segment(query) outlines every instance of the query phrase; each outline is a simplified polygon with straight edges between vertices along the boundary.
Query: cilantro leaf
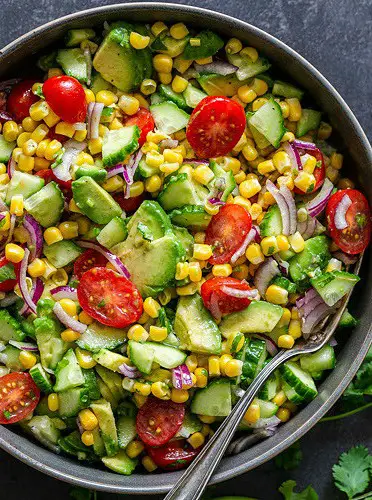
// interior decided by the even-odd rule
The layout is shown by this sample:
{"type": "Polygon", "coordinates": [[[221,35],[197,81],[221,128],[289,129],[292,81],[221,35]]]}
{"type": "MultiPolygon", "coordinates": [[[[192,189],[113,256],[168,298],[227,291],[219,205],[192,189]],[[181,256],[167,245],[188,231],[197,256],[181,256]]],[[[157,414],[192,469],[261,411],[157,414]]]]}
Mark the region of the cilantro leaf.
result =
{"type": "Polygon", "coordinates": [[[275,458],[275,464],[278,468],[286,470],[291,470],[297,468],[302,460],[303,456],[299,440],[291,446],[286,450],[280,454],[275,458]]]}
{"type": "Polygon", "coordinates": [[[292,480],[285,481],[280,487],[279,491],[283,496],[285,500],[319,500],[318,494],[316,492],[310,484],[306,489],[299,493],[293,491],[296,486],[296,482],[292,480]]]}
{"type": "Polygon", "coordinates": [[[333,466],[333,476],[336,487],[347,494],[348,498],[350,499],[357,494],[365,491],[369,483],[369,470],[372,464],[372,457],[366,447],[362,446],[356,446],[340,456],[339,463],[333,466]]]}
{"type": "Polygon", "coordinates": [[[1,283],[10,279],[15,279],[16,277],[14,269],[14,265],[11,263],[7,263],[7,264],[1,267],[0,270],[0,283],[1,283]]]}
{"type": "Polygon", "coordinates": [[[150,228],[145,224],[141,222],[139,222],[137,226],[137,229],[141,234],[144,239],[148,241],[153,241],[154,239],[154,237],[152,232],[150,228]]]}

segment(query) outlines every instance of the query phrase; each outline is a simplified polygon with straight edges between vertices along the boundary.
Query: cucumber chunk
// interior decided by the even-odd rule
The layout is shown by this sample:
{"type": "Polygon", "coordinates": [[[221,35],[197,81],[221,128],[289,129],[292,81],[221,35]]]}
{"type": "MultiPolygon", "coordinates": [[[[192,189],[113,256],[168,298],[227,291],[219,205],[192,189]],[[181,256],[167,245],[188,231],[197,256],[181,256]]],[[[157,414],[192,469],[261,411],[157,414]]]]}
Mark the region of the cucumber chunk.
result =
{"type": "Polygon", "coordinates": [[[323,299],[325,303],[331,307],[336,304],[339,300],[352,290],[355,285],[360,279],[358,276],[350,273],[339,271],[333,271],[331,272],[327,272],[322,274],[316,278],[310,280],[312,285],[323,299]]]}
{"type": "Polygon", "coordinates": [[[318,393],[317,389],[313,380],[310,374],[302,369],[294,362],[288,361],[279,368],[281,374],[283,378],[292,389],[294,389],[299,396],[304,398],[306,401],[310,401],[316,397],[318,393]]]}
{"type": "Polygon", "coordinates": [[[169,369],[175,368],[184,362],[187,356],[187,354],[177,348],[154,342],[149,342],[141,343],[131,340],[128,342],[129,352],[129,356],[133,364],[142,372],[148,374],[151,372],[152,364],[154,361],[164,368],[169,369]]]}
{"type": "Polygon", "coordinates": [[[271,99],[255,112],[249,119],[249,124],[253,126],[259,132],[275,147],[278,148],[281,140],[285,132],[284,121],[283,115],[280,106],[274,99],[271,99]]]}
{"type": "Polygon", "coordinates": [[[58,269],[66,266],[76,260],[83,252],[81,248],[73,242],[69,240],[64,240],[51,244],[53,245],[44,245],[44,253],[50,263],[58,269]]]}
{"type": "Polygon", "coordinates": [[[260,231],[261,237],[276,236],[282,234],[282,218],[279,207],[277,204],[270,206],[268,210],[265,214],[263,219],[260,224],[260,231]]]}
{"type": "Polygon", "coordinates": [[[316,130],[319,128],[322,112],[310,109],[304,109],[303,107],[302,112],[300,119],[297,123],[296,136],[301,137],[311,130],[316,130]]]}
{"type": "Polygon", "coordinates": [[[207,95],[206,93],[194,86],[189,83],[187,87],[183,93],[183,96],[185,100],[187,106],[191,108],[195,108],[207,95]]]}
{"type": "Polygon", "coordinates": [[[187,126],[190,116],[190,115],[180,108],[174,103],[169,101],[165,101],[165,102],[158,104],[150,106],[150,110],[153,116],[155,123],[156,127],[159,131],[169,135],[181,130],[187,126]]]}
{"type": "Polygon", "coordinates": [[[236,74],[237,78],[241,81],[258,75],[268,70],[271,66],[268,60],[260,56],[254,63],[249,56],[243,56],[239,54],[228,54],[227,57],[230,63],[238,67],[236,74]]]}
{"type": "Polygon", "coordinates": [[[84,28],[79,29],[74,29],[68,30],[65,36],[64,40],[66,47],[70,47],[69,48],[78,46],[84,41],[88,40],[92,40],[96,35],[94,29],[84,28]]]}
{"type": "Polygon", "coordinates": [[[334,368],[336,364],[336,359],[335,355],[334,348],[329,345],[326,345],[316,353],[304,355],[300,357],[300,365],[302,369],[308,371],[309,373],[318,372],[325,370],[329,370],[334,368]]]}
{"type": "Polygon", "coordinates": [[[53,388],[50,376],[44,369],[40,362],[32,367],[29,371],[30,374],[35,383],[40,389],[43,393],[49,394],[53,392],[53,388]]]}
{"type": "Polygon", "coordinates": [[[89,393],[85,387],[79,387],[61,392],[58,394],[59,400],[59,407],[58,412],[61,417],[72,417],[77,415],[81,409],[83,409],[89,406],[89,393]]]}
{"type": "Polygon", "coordinates": [[[44,184],[44,180],[40,177],[19,171],[15,171],[8,185],[5,203],[10,204],[11,198],[15,195],[22,195],[25,200],[43,188],[44,184]]]}
{"type": "Polygon", "coordinates": [[[158,200],[161,206],[167,211],[179,208],[185,205],[204,205],[207,199],[209,194],[207,189],[200,185],[197,185],[185,172],[177,175],[171,176],[164,186],[158,197],[158,200]]]}
{"type": "Polygon", "coordinates": [[[190,108],[186,102],[185,98],[182,94],[174,92],[171,86],[162,84],[158,86],[158,91],[161,97],[162,96],[166,101],[170,101],[177,105],[179,108],[185,111],[190,111],[190,108]]]}
{"type": "Polygon", "coordinates": [[[197,414],[218,417],[223,417],[228,416],[231,412],[232,407],[231,390],[231,385],[229,381],[223,378],[211,381],[207,387],[196,391],[191,403],[191,412],[197,414]]]}
{"type": "Polygon", "coordinates": [[[87,61],[81,48],[73,48],[71,49],[62,49],[58,51],[56,59],[57,63],[61,66],[65,74],[71,77],[76,78],[79,82],[83,83],[87,83],[88,75],[87,61]]]}
{"type": "Polygon", "coordinates": [[[138,459],[133,459],[128,457],[124,450],[120,450],[115,456],[111,456],[103,457],[102,461],[106,467],[115,472],[120,474],[127,475],[131,475],[135,468],[138,462],[138,459]]]}
{"type": "Polygon", "coordinates": [[[54,391],[57,392],[63,391],[77,387],[83,385],[85,380],[80,366],[77,361],[76,355],[73,349],[69,349],[62,359],[58,364],[55,371],[56,381],[54,387],[54,391]]]}
{"type": "Polygon", "coordinates": [[[266,401],[259,399],[257,401],[260,408],[260,418],[269,418],[273,416],[277,413],[279,407],[275,403],[268,401],[266,401]]]}
{"type": "MultiPolygon", "coordinates": [[[[100,365],[96,365],[95,369],[98,375],[107,386],[117,402],[124,399],[124,390],[122,386],[122,377],[117,373],[100,365]]],[[[97,399],[99,398],[94,398],[97,399]]]]}
{"type": "Polygon", "coordinates": [[[118,440],[119,448],[125,449],[130,442],[135,439],[137,435],[136,426],[136,420],[134,416],[120,416],[118,419],[117,424],[118,440]]]}
{"type": "Polygon", "coordinates": [[[226,171],[214,160],[210,160],[210,167],[216,177],[209,183],[208,187],[213,191],[223,191],[221,198],[222,201],[226,201],[231,193],[232,193],[236,186],[236,182],[234,178],[233,172],[230,170],[226,171]],[[220,187],[222,184],[222,188],[220,187]]]}
{"type": "Polygon", "coordinates": [[[25,200],[24,205],[27,212],[31,215],[45,228],[56,225],[62,214],[64,206],[64,198],[61,191],[55,182],[51,182],[37,192],[25,200]]]}
{"type": "Polygon", "coordinates": [[[16,141],[8,142],[7,142],[2,134],[0,134],[0,162],[3,163],[7,163],[9,160],[12,154],[12,152],[16,145],[16,141]]]}
{"type": "Polygon", "coordinates": [[[50,417],[46,416],[35,416],[27,422],[27,428],[38,441],[46,447],[50,449],[55,452],[57,451],[56,446],[60,437],[60,431],[56,427],[53,421],[50,417]]]}
{"type": "Polygon", "coordinates": [[[140,129],[135,125],[133,126],[126,126],[116,130],[111,130],[106,133],[103,138],[102,151],[102,158],[104,167],[109,167],[117,164],[123,161],[138,148],[138,141],[140,134],[140,129]]]}
{"type": "Polygon", "coordinates": [[[102,349],[107,349],[112,350],[117,348],[124,344],[126,338],[126,334],[124,330],[118,329],[103,325],[97,322],[91,324],[79,338],[76,342],[80,348],[94,352],[98,352],[102,349]]]}
{"type": "Polygon", "coordinates": [[[300,100],[302,99],[304,92],[298,88],[291,84],[278,80],[277,79],[274,83],[272,90],[272,94],[274,95],[283,97],[288,98],[297,98],[300,100]]]}

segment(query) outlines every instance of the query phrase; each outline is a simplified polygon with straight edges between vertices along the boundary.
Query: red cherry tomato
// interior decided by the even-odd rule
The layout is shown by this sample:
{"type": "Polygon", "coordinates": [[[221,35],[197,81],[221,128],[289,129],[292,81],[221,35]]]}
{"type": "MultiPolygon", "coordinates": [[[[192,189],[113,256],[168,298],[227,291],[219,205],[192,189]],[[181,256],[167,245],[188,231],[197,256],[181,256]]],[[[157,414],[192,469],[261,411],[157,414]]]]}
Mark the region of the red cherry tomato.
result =
{"type": "Polygon", "coordinates": [[[205,243],[213,246],[213,254],[209,261],[212,265],[227,263],[243,243],[252,226],[252,220],[250,215],[242,206],[235,204],[227,204],[220,209],[219,213],[213,216],[206,230],[206,234],[205,243]]]}
{"type": "Polygon", "coordinates": [[[251,300],[246,297],[235,297],[229,294],[224,291],[224,286],[239,291],[248,291],[252,288],[245,282],[234,278],[223,278],[215,277],[204,282],[201,288],[201,294],[205,307],[213,313],[215,307],[218,307],[221,314],[228,314],[245,309],[250,304],[251,300]]]}
{"type": "Polygon", "coordinates": [[[23,419],[33,411],[39,402],[40,396],[40,391],[29,374],[21,372],[14,372],[1,377],[0,378],[0,392],[1,396],[0,403],[0,424],[10,424],[15,423],[23,419]]]}
{"type": "Polygon", "coordinates": [[[56,76],[46,80],[43,86],[43,91],[46,101],[55,113],[64,121],[71,123],[80,122],[84,122],[86,118],[87,108],[87,102],[83,86],[74,78],[67,76],[56,76]]]}
{"type": "Polygon", "coordinates": [[[138,435],[145,444],[151,446],[160,446],[165,444],[177,433],[183,422],[185,411],[185,405],[180,403],[175,403],[169,400],[165,401],[154,397],[149,397],[144,405],[138,411],[136,419],[136,427],[138,435]]]}
{"type": "MultiPolygon", "coordinates": [[[[0,292],[5,292],[13,290],[18,280],[14,279],[9,279],[0,283],[0,292]]],[[[6,265],[8,264],[14,267],[16,274],[18,267],[19,269],[20,265],[21,264],[15,265],[11,263],[4,257],[3,257],[1,258],[0,259],[0,269],[6,265]]]]}
{"type": "MultiPolygon", "coordinates": [[[[316,150],[306,150],[304,151],[316,158],[317,162],[321,162],[321,166],[315,168],[313,174],[315,178],[315,184],[312,190],[308,191],[306,194],[315,193],[323,184],[325,179],[326,171],[324,159],[322,152],[318,149],[316,150]]],[[[298,194],[305,194],[304,191],[300,190],[299,188],[295,187],[294,192],[298,194]]]]}
{"type": "Polygon", "coordinates": [[[238,142],[244,131],[246,124],[246,119],[243,107],[239,104],[228,97],[220,96],[207,96],[196,107],[192,113],[186,130],[187,139],[197,155],[202,158],[207,158],[223,156],[230,152],[238,142]]]}
{"type": "Polygon", "coordinates": [[[78,280],[87,271],[95,267],[105,267],[108,261],[104,256],[95,250],[91,249],[88,249],[82,253],[76,260],[74,264],[74,274],[78,280]]]}
{"type": "Polygon", "coordinates": [[[138,196],[125,199],[123,193],[119,193],[113,196],[114,198],[123,210],[127,213],[131,213],[135,212],[146,198],[146,197],[145,193],[142,194],[138,196]]]}
{"type": "Polygon", "coordinates": [[[366,249],[370,241],[371,235],[371,214],[368,202],[364,195],[360,191],[353,189],[347,189],[338,191],[332,195],[328,202],[326,209],[326,215],[328,227],[330,235],[337,245],[346,253],[354,255],[360,253],[366,249]],[[335,216],[337,208],[342,199],[345,195],[349,196],[352,203],[346,213],[345,218],[348,225],[346,229],[337,229],[335,225],[335,216]]]}
{"type": "Polygon", "coordinates": [[[139,139],[139,145],[142,146],[146,142],[146,138],[147,134],[155,128],[155,123],[151,113],[145,108],[140,107],[137,113],[131,116],[126,120],[125,125],[130,126],[137,125],[141,132],[139,139]]]}
{"type": "Polygon", "coordinates": [[[81,277],[77,292],[79,302],[84,311],[101,323],[110,326],[118,328],[123,328],[137,321],[140,317],[143,311],[143,303],[141,295],[135,285],[129,280],[110,269],[99,267],[95,267],[85,272],[81,277]]]}
{"type": "MultiPolygon", "coordinates": [[[[43,169],[34,173],[45,180],[45,184],[47,184],[52,181],[55,181],[59,186],[62,190],[65,190],[69,191],[71,190],[72,182],[71,180],[67,181],[63,181],[57,178],[54,174],[53,169],[43,169]]],[[[68,197],[66,194],[65,195],[68,197]]]]}
{"type": "Polygon", "coordinates": [[[29,115],[29,110],[30,106],[39,100],[39,97],[32,93],[32,87],[36,80],[23,80],[14,86],[11,91],[8,97],[7,102],[7,111],[14,117],[17,122],[20,122],[29,115]]]}
{"type": "Polygon", "coordinates": [[[194,449],[189,445],[184,443],[184,440],[176,440],[165,445],[160,447],[147,447],[146,449],[147,453],[159,468],[166,470],[178,470],[184,468],[197,456],[201,449],[201,447],[194,449]]]}

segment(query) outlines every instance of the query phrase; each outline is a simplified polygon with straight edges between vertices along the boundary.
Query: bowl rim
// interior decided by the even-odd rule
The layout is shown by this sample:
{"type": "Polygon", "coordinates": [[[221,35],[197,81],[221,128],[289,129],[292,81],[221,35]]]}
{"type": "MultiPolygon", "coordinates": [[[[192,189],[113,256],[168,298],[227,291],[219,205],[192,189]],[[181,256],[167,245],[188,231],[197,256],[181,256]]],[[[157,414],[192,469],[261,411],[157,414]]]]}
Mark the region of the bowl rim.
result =
{"type": "MultiPolygon", "coordinates": [[[[137,474],[130,476],[121,476],[112,472],[98,471],[92,467],[82,466],[74,460],[54,454],[20,435],[15,434],[4,426],[0,426],[0,447],[11,455],[34,468],[53,477],[75,485],[113,493],[151,494],[166,493],[173,486],[183,471],[151,475],[137,474]]],[[[322,74],[302,56],[283,42],[257,27],[226,14],[190,5],[150,2],[133,2],[135,3],[115,4],[87,9],[60,17],[27,32],[0,49],[0,65],[2,57],[11,55],[16,49],[30,41],[39,37],[51,28],[79,20],[84,20],[101,13],[125,15],[126,11],[136,10],[149,12],[153,11],[169,13],[173,11],[182,11],[186,14],[195,15],[198,19],[208,17],[227,25],[233,25],[255,37],[274,45],[294,59],[321,84],[343,110],[347,119],[354,128],[368,160],[372,165],[372,149],[362,128],[353,113],[340,95],[322,74]]],[[[257,456],[253,454],[247,462],[244,458],[249,454],[249,450],[234,457],[225,457],[209,484],[215,484],[237,476],[262,464],[282,451],[312,428],[319,420],[335,403],[352,379],[361,363],[372,341],[372,325],[370,320],[366,336],[357,354],[348,366],[341,381],[330,375],[324,384],[334,387],[320,391],[318,397],[297,414],[292,420],[292,424],[281,427],[281,431],[271,438],[256,445],[253,449],[258,451],[257,456]],[[277,443],[268,447],[268,442],[277,443]]]]}

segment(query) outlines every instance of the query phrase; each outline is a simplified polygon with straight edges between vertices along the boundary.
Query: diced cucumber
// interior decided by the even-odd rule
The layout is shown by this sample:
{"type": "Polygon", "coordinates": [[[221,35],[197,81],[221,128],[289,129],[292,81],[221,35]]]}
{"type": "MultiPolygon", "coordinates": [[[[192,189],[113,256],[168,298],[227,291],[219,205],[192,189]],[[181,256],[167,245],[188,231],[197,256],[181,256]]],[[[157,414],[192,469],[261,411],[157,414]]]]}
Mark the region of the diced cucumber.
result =
{"type": "Polygon", "coordinates": [[[344,328],[352,328],[358,325],[358,320],[355,318],[353,316],[348,310],[349,309],[346,309],[341,317],[340,321],[338,326],[344,328]]]}
{"type": "Polygon", "coordinates": [[[128,457],[124,450],[120,450],[115,456],[111,456],[103,457],[102,461],[106,467],[115,472],[120,474],[127,475],[131,475],[135,468],[138,462],[138,459],[133,459],[128,457]]]}
{"type": "Polygon", "coordinates": [[[65,452],[70,453],[78,457],[79,460],[91,459],[93,458],[91,448],[87,447],[81,440],[80,433],[76,430],[67,436],[60,439],[59,443],[61,447],[65,452]]]}
{"type": "Polygon", "coordinates": [[[194,108],[200,103],[200,101],[207,97],[207,94],[201,90],[194,86],[189,83],[187,87],[183,93],[183,96],[185,100],[187,106],[194,108]]]}
{"type": "Polygon", "coordinates": [[[62,68],[65,74],[71,77],[76,78],[79,82],[83,83],[87,83],[88,73],[87,62],[82,49],[80,48],[74,48],[70,49],[62,49],[58,51],[56,59],[58,63],[62,68]]]}
{"type": "Polygon", "coordinates": [[[305,398],[305,400],[309,401],[313,399],[317,396],[318,392],[314,382],[312,378],[309,373],[303,370],[294,362],[289,361],[282,365],[281,365],[279,369],[282,376],[289,386],[293,388],[299,396],[305,398]]]}
{"type": "Polygon", "coordinates": [[[149,374],[151,370],[153,362],[159,363],[164,368],[169,369],[177,367],[185,361],[187,354],[177,348],[154,342],[149,342],[141,343],[131,340],[130,340],[128,344],[129,357],[134,365],[143,373],[149,374]]]}
{"type": "Polygon", "coordinates": [[[231,412],[232,407],[231,392],[231,383],[226,379],[221,378],[210,382],[205,388],[197,390],[195,393],[191,403],[191,412],[197,414],[218,417],[223,417],[228,416],[231,412]]]}
{"type": "Polygon", "coordinates": [[[68,349],[68,344],[62,340],[61,335],[62,327],[58,321],[45,317],[39,317],[34,320],[35,331],[36,339],[40,354],[42,364],[44,368],[55,369],[58,363],[62,358],[64,354],[68,349]]]}
{"type": "Polygon", "coordinates": [[[11,198],[15,195],[22,195],[25,200],[43,188],[44,184],[44,179],[38,176],[19,171],[15,171],[8,185],[7,193],[5,202],[9,205],[11,198]]]}
{"type": "Polygon", "coordinates": [[[309,373],[318,372],[325,370],[333,369],[336,363],[336,359],[335,355],[334,348],[329,345],[325,345],[322,349],[312,354],[304,355],[300,357],[300,365],[302,369],[308,371],[309,373]]]}
{"type": "Polygon", "coordinates": [[[180,429],[176,435],[176,437],[182,437],[186,439],[190,437],[190,435],[201,431],[203,426],[201,421],[194,414],[186,412],[182,425],[180,429]]]}
{"type": "Polygon", "coordinates": [[[122,386],[122,378],[119,374],[112,371],[97,364],[95,368],[99,376],[107,386],[113,395],[117,402],[124,399],[124,390],[122,386]]]}
{"type": "Polygon", "coordinates": [[[194,60],[206,58],[214,55],[224,46],[224,42],[222,38],[214,32],[210,30],[204,30],[200,32],[196,36],[200,41],[200,45],[194,46],[189,43],[186,45],[181,58],[188,60],[194,60]]]}
{"type": "Polygon", "coordinates": [[[27,422],[27,427],[35,438],[45,446],[55,452],[56,452],[56,446],[60,437],[60,431],[56,427],[51,418],[47,416],[35,416],[27,422]]]}
{"type": "Polygon", "coordinates": [[[5,349],[0,353],[0,362],[6,365],[6,367],[12,371],[24,371],[24,366],[20,363],[19,358],[20,350],[15,347],[11,345],[7,345],[5,349]]]}
{"type": "Polygon", "coordinates": [[[117,130],[110,130],[104,135],[102,147],[102,157],[104,167],[109,167],[117,164],[125,160],[126,157],[134,152],[138,147],[138,141],[140,134],[139,128],[135,125],[133,126],[129,126],[123,127],[117,130]]]}
{"type": "Polygon", "coordinates": [[[160,84],[157,89],[159,93],[166,101],[170,101],[177,105],[180,109],[187,111],[190,111],[190,107],[187,104],[183,95],[179,93],[174,92],[171,86],[169,85],[160,84]]]}
{"type": "Polygon", "coordinates": [[[150,104],[152,105],[159,104],[166,101],[166,99],[160,95],[160,94],[156,92],[157,93],[151,94],[150,99],[150,104]]]}
{"type": "Polygon", "coordinates": [[[58,66],[58,64],[56,60],[57,51],[53,51],[51,52],[40,56],[37,62],[37,66],[43,71],[47,72],[49,69],[54,68],[58,66]]]}
{"type": "Polygon", "coordinates": [[[224,317],[219,326],[222,335],[227,338],[231,335],[239,333],[267,333],[273,330],[281,318],[283,313],[283,308],[277,305],[262,301],[252,301],[250,305],[244,310],[230,314],[224,317]]]}
{"type": "Polygon", "coordinates": [[[84,41],[93,39],[95,36],[95,32],[93,29],[85,28],[78,29],[74,29],[68,30],[65,36],[64,40],[66,47],[76,47],[80,45],[84,41]]]}
{"type": "Polygon", "coordinates": [[[75,353],[73,349],[69,349],[62,359],[58,364],[55,371],[56,381],[54,387],[54,391],[57,392],[63,391],[77,387],[83,385],[84,381],[85,380],[80,366],[77,361],[75,353]]]}
{"type": "Polygon", "coordinates": [[[282,216],[279,207],[277,204],[270,206],[260,224],[260,233],[262,238],[270,236],[277,236],[282,234],[282,216]]]}
{"type": "Polygon", "coordinates": [[[45,228],[56,225],[62,214],[64,207],[64,198],[61,191],[55,182],[51,182],[37,192],[25,200],[24,205],[27,212],[31,215],[45,228]]]}
{"type": "Polygon", "coordinates": [[[58,393],[59,401],[59,407],[58,412],[61,417],[72,417],[77,415],[81,409],[86,408],[89,404],[89,395],[87,389],[84,387],[79,387],[58,393]]]}
{"type": "Polygon", "coordinates": [[[267,355],[267,351],[266,344],[264,340],[253,339],[251,340],[247,339],[246,343],[244,347],[244,356],[242,372],[242,381],[245,380],[246,381],[244,385],[249,385],[261,370],[266,359],[267,355]]]}
{"type": "Polygon", "coordinates": [[[126,225],[124,221],[121,217],[114,217],[101,231],[97,237],[97,241],[103,246],[109,249],[115,245],[125,240],[128,233],[126,225]]]}
{"type": "Polygon", "coordinates": [[[95,372],[93,369],[82,369],[83,374],[84,378],[84,386],[87,390],[89,395],[89,399],[92,401],[96,400],[100,398],[100,393],[95,372]]]}
{"type": "Polygon", "coordinates": [[[126,338],[126,334],[124,330],[118,329],[103,325],[97,322],[89,325],[89,326],[76,342],[79,347],[93,352],[98,352],[102,349],[107,349],[112,350],[124,344],[126,338]]]}
{"type": "Polygon", "coordinates": [[[104,442],[101,436],[101,434],[98,427],[97,427],[90,432],[92,432],[94,441],[93,448],[94,453],[99,457],[104,457],[106,453],[104,442]]]}
{"type": "Polygon", "coordinates": [[[73,241],[67,240],[63,240],[52,244],[53,245],[44,245],[44,253],[50,263],[58,269],[66,266],[74,261],[82,254],[83,250],[77,245],[73,241]]]}
{"type": "Polygon", "coordinates": [[[16,145],[16,141],[8,142],[7,142],[2,134],[0,134],[0,162],[3,163],[7,163],[9,160],[12,154],[12,152],[16,145]]]}
{"type": "Polygon", "coordinates": [[[259,399],[257,401],[260,408],[260,418],[269,418],[273,416],[277,413],[279,407],[275,403],[268,401],[266,401],[259,399]]]}
{"type": "Polygon", "coordinates": [[[53,392],[53,388],[50,376],[44,369],[41,363],[38,363],[32,367],[29,372],[35,383],[40,389],[43,393],[49,394],[53,392]]]}
{"type": "Polygon", "coordinates": [[[117,426],[118,440],[119,448],[125,449],[130,442],[134,440],[137,435],[136,426],[136,421],[135,417],[131,416],[120,416],[117,422],[117,426]]]}
{"type": "Polygon", "coordinates": [[[22,331],[20,323],[13,317],[11,315],[6,309],[0,309],[0,341],[8,342],[10,340],[23,341],[26,336],[26,333],[22,331]]]}
{"type": "Polygon", "coordinates": [[[145,156],[141,158],[141,159],[138,166],[138,170],[137,170],[142,177],[145,178],[151,177],[151,176],[159,173],[159,169],[157,167],[153,167],[149,166],[146,162],[145,156]]]}
{"type": "Polygon", "coordinates": [[[311,130],[316,130],[319,128],[322,112],[310,109],[304,109],[303,107],[300,119],[297,123],[296,136],[301,137],[311,130]]]}
{"type": "Polygon", "coordinates": [[[155,123],[157,129],[162,132],[168,135],[172,134],[186,127],[191,116],[181,109],[175,104],[173,102],[165,101],[165,102],[158,104],[150,106],[150,112],[152,113],[155,123]]]}
{"type": "Polygon", "coordinates": [[[238,67],[236,74],[237,78],[241,81],[258,75],[268,70],[271,66],[268,60],[260,56],[254,63],[249,56],[243,56],[239,54],[228,54],[227,57],[230,63],[238,67]]]}
{"type": "Polygon", "coordinates": [[[129,357],[134,365],[143,373],[148,374],[151,372],[152,364],[154,360],[154,351],[144,344],[130,340],[128,343],[128,353],[129,357]]]}
{"type": "Polygon", "coordinates": [[[216,177],[209,183],[208,187],[213,191],[223,191],[221,198],[222,201],[226,201],[236,186],[236,182],[234,178],[233,172],[230,170],[226,171],[214,160],[210,160],[210,167],[216,177]]]}
{"type": "Polygon", "coordinates": [[[182,227],[187,227],[193,230],[199,231],[205,230],[208,226],[212,216],[205,212],[204,207],[200,205],[186,205],[180,209],[176,209],[170,212],[169,216],[173,224],[178,225],[182,227]]]}
{"type": "Polygon", "coordinates": [[[4,366],[0,366],[0,377],[2,377],[10,373],[10,369],[4,366]]]}
{"type": "Polygon", "coordinates": [[[297,98],[300,100],[302,99],[304,92],[298,88],[291,84],[278,80],[277,79],[274,83],[272,90],[272,94],[274,95],[283,97],[288,98],[297,98]]]}
{"type": "Polygon", "coordinates": [[[271,99],[258,109],[249,119],[249,124],[256,128],[274,147],[278,148],[281,140],[285,132],[284,121],[283,115],[280,106],[274,99],[271,99]]]}
{"type": "Polygon", "coordinates": [[[110,403],[104,400],[99,400],[91,404],[91,408],[98,420],[99,427],[101,431],[101,435],[104,442],[107,454],[110,457],[115,455],[119,449],[117,431],[114,417],[110,403]]]}
{"type": "Polygon", "coordinates": [[[336,304],[339,300],[352,290],[355,285],[360,279],[359,277],[353,274],[341,271],[334,271],[323,273],[316,278],[310,280],[312,285],[323,299],[325,303],[331,307],[336,304]]]}
{"type": "Polygon", "coordinates": [[[268,332],[264,335],[266,335],[272,339],[276,344],[278,344],[278,340],[281,335],[285,335],[288,334],[288,325],[278,326],[278,325],[270,332],[268,332]]]}
{"type": "Polygon", "coordinates": [[[262,387],[258,395],[262,400],[268,401],[272,400],[275,396],[279,389],[280,385],[279,375],[278,372],[274,372],[274,373],[265,383],[262,387]]]}
{"type": "Polygon", "coordinates": [[[285,382],[283,382],[282,387],[283,390],[288,400],[295,404],[302,404],[306,402],[306,399],[298,394],[295,389],[285,382]]]}
{"type": "Polygon", "coordinates": [[[115,372],[119,372],[119,366],[126,362],[126,358],[122,355],[111,351],[107,349],[102,349],[93,355],[93,359],[98,363],[106,368],[115,372]]]}
{"type": "Polygon", "coordinates": [[[158,200],[161,206],[167,211],[179,208],[185,205],[204,205],[207,199],[209,194],[207,189],[200,185],[198,185],[189,177],[187,173],[182,173],[177,175],[171,176],[162,189],[158,196],[158,200]]]}

